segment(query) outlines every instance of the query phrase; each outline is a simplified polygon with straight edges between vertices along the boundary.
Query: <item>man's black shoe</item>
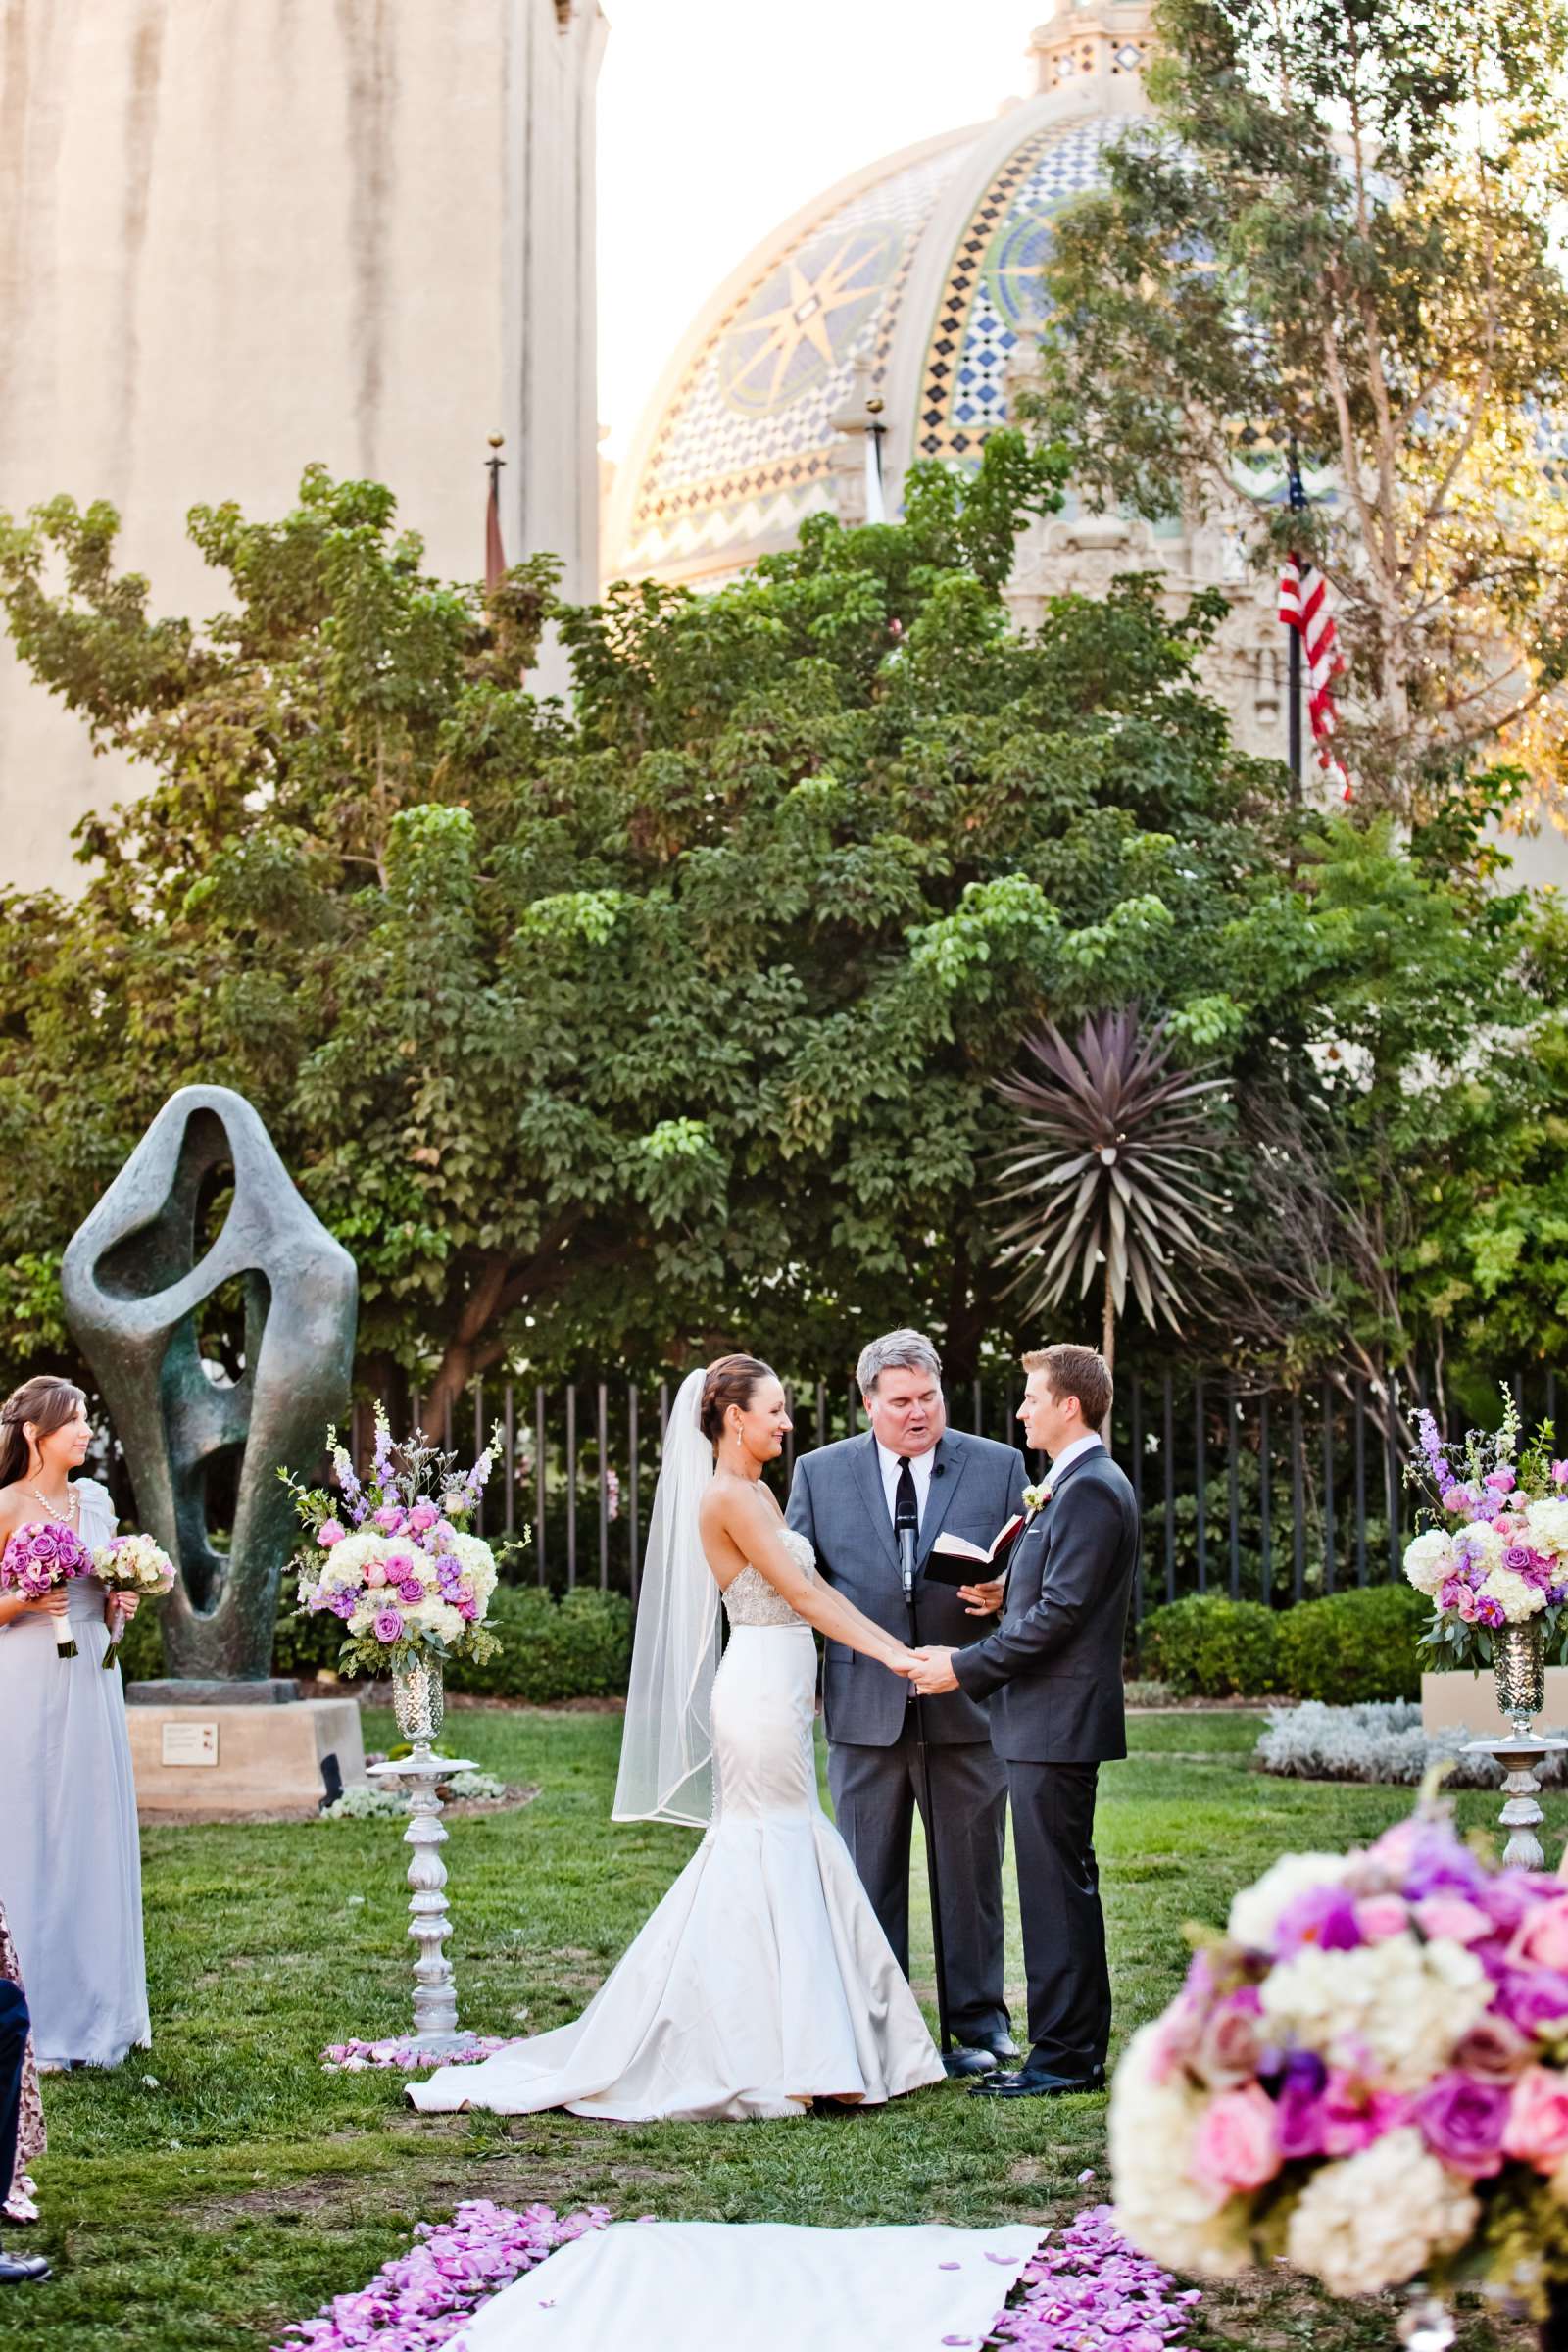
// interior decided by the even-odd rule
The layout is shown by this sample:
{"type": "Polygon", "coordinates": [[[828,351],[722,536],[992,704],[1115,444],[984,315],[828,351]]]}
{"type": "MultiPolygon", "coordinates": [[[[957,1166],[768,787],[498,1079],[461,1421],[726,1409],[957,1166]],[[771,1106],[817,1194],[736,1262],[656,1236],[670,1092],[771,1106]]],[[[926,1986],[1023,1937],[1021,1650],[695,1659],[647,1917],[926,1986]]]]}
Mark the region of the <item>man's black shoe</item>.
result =
{"type": "Polygon", "coordinates": [[[976,2082],[972,2087],[976,2094],[1010,2098],[1082,2094],[1104,2090],[1105,2079],[1103,2065],[1096,2065],[1085,2077],[1067,2077],[1047,2066],[1037,2064],[1033,2056],[1016,2073],[1002,2075],[976,2082]]]}
{"type": "Polygon", "coordinates": [[[1019,2046],[1009,2033],[1002,2033],[986,2038],[984,2045],[992,2050],[1000,2063],[1018,2058],[1020,2054],[1019,2046]]]}
{"type": "Polygon", "coordinates": [[[811,2114],[833,2118],[843,2118],[866,2114],[871,2111],[863,2100],[847,2099],[827,2094],[815,2094],[811,2101],[811,2114]]]}
{"type": "Polygon", "coordinates": [[[984,2077],[995,2074],[999,2062],[991,2049],[957,2045],[943,2054],[942,2063],[949,2078],[984,2077]]]}
{"type": "Polygon", "coordinates": [[[39,2281],[52,2276],[49,2262],[43,2257],[23,2257],[8,2255],[0,2248],[0,2285],[13,2285],[39,2281]]]}

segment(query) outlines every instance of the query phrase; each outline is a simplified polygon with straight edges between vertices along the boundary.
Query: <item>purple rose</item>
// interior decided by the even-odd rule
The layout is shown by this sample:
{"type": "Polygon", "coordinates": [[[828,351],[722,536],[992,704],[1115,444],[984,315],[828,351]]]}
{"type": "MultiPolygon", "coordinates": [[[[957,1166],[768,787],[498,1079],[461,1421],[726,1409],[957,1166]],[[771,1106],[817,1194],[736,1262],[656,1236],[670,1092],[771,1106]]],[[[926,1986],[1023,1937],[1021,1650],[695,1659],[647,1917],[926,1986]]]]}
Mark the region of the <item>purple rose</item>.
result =
{"type": "Polygon", "coordinates": [[[478,1605],[476,1600],[471,1597],[459,1600],[456,1604],[460,1614],[466,1622],[473,1622],[478,1615],[478,1605]]]}
{"type": "Polygon", "coordinates": [[[1568,1979],[1554,1970],[1540,1968],[1519,1969],[1505,1968],[1500,1973],[1494,2008],[1525,2034],[1555,2029],[1568,2014],[1568,1979]]]}
{"type": "Polygon", "coordinates": [[[386,1644],[394,1643],[402,1637],[404,1630],[404,1620],[396,1609],[388,1608],[378,1613],[373,1623],[373,1631],[377,1640],[386,1644]]]}
{"type": "Polygon", "coordinates": [[[1501,2170],[1503,2133],[1512,2098],[1511,2085],[1453,2071],[1439,2076],[1414,2105],[1414,2117],[1430,2149],[1441,2161],[1472,2179],[1489,2178],[1501,2170]]]}
{"type": "Polygon", "coordinates": [[[322,1523],[318,1533],[318,1542],[320,1546],[328,1548],[345,1540],[345,1531],[337,1519],[329,1519],[322,1523]]]}
{"type": "Polygon", "coordinates": [[[416,1605],[423,1599],[423,1588],[416,1578],[410,1577],[400,1583],[397,1589],[399,1597],[406,1606],[412,1607],[416,1605]]]}
{"type": "Polygon", "coordinates": [[[1529,1547],[1518,1544],[1511,1544],[1504,1549],[1502,1565],[1516,1572],[1523,1572],[1538,1565],[1537,1557],[1529,1547]]]}
{"type": "Polygon", "coordinates": [[[52,1529],[40,1526],[31,1531],[27,1547],[33,1560],[43,1566],[53,1565],[61,1556],[60,1542],[52,1529]]]}
{"type": "Polygon", "coordinates": [[[1274,1940],[1276,1955],[1283,1959],[1310,1944],[1323,1949],[1348,1950],[1359,1947],[1364,1939],[1356,1921],[1354,1897],[1342,1886],[1326,1886],[1307,1889],[1284,1910],[1277,1922],[1274,1940]]]}
{"type": "MultiPolygon", "coordinates": [[[[1328,2078],[1325,2063],[1313,2052],[1296,2051],[1283,2060],[1283,2078],[1276,2095],[1278,2135],[1282,2157],[1288,2161],[1321,2153],[1323,2129],[1323,2096],[1328,2078]]],[[[1266,2078],[1271,2071],[1265,2058],[1258,2069],[1266,2078]]]]}

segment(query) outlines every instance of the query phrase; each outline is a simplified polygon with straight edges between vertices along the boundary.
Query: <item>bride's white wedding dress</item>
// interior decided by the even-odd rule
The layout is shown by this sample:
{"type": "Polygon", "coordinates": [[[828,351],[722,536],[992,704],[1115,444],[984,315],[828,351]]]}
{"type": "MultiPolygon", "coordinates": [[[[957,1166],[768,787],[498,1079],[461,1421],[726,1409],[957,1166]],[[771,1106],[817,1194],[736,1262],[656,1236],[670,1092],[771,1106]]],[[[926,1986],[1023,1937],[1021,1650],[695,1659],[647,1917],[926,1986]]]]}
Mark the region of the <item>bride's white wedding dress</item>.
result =
{"type": "MultiPolygon", "coordinates": [[[[874,2103],[943,2081],[945,2071],[915,2000],[875,1918],[843,1840],[819,1805],[813,1745],[815,1652],[811,1630],[755,1566],[744,1568],[723,1593],[731,1632],[710,1694],[714,1814],[698,1850],[580,2018],[566,2027],[512,2044],[479,2066],[442,2069],[408,2094],[425,2112],[473,2107],[517,2114],[555,2108],[615,2121],[799,2117],[817,2094],[874,2103]]],[[[805,1538],[785,1530],[781,1539],[809,1576],[815,1553],[805,1538]]]]}

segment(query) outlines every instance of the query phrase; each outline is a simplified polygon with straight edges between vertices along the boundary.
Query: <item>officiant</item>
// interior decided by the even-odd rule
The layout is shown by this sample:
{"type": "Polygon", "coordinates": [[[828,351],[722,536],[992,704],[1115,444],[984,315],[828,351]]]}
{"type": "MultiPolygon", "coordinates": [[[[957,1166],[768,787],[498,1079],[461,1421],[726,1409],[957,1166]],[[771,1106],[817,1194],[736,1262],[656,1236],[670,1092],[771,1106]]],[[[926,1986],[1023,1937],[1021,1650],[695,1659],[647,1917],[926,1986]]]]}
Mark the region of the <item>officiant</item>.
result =
{"type": "MultiPolygon", "coordinates": [[[[814,1544],[819,1572],[887,1631],[905,1640],[910,1633],[898,1544],[901,1524],[914,1526],[914,1601],[919,1641],[959,1646],[991,1630],[995,1622],[970,1615],[955,1587],[927,1577],[933,1543],[946,1530],[985,1548],[1021,1505],[1025,1462],[1015,1447],[948,1429],[940,1357],[925,1335],[905,1328],[874,1340],[860,1353],[856,1374],[870,1429],[798,1457],[787,1508],[787,1523],[814,1544]]],[[[985,1710],[960,1690],[921,1702],[933,1815],[923,1826],[935,1845],[950,2025],[956,2044],[948,2071],[980,2076],[1017,2052],[1004,2000],[1002,1877],[1006,1802],[1005,1773],[993,1750],[985,1710]]],[[[826,1646],[823,1687],[830,1786],[837,1824],[895,1955],[907,1975],[910,1846],[915,1808],[924,1810],[912,1687],[878,1664],[829,1641],[826,1646]]]]}

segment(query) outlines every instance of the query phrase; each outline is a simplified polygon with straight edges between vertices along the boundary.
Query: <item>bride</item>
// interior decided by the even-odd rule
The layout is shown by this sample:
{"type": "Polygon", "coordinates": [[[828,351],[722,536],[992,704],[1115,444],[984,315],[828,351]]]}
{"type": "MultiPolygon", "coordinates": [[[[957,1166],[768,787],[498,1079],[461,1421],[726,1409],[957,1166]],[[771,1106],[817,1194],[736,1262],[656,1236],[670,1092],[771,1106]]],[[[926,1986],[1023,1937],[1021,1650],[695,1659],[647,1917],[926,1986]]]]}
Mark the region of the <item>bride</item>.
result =
{"type": "Polygon", "coordinates": [[[514,2114],[553,2108],[616,2121],[797,2116],[817,2098],[872,2104],[945,2080],[940,2058],[839,1837],[818,1802],[812,1732],[815,1678],[813,1628],[902,1673],[912,1654],[817,1577],[810,1544],[790,1529],[760,1476],[790,1428],[781,1382],[758,1358],[734,1353],[686,1379],[670,1416],[650,1532],[613,1818],[677,1822],[706,1830],[697,1851],[578,2021],[508,2047],[478,2066],[442,2069],[407,2093],[425,2112],[476,2107],[514,2114]],[[720,1662],[719,1594],[731,1629],[720,1662]]]}

